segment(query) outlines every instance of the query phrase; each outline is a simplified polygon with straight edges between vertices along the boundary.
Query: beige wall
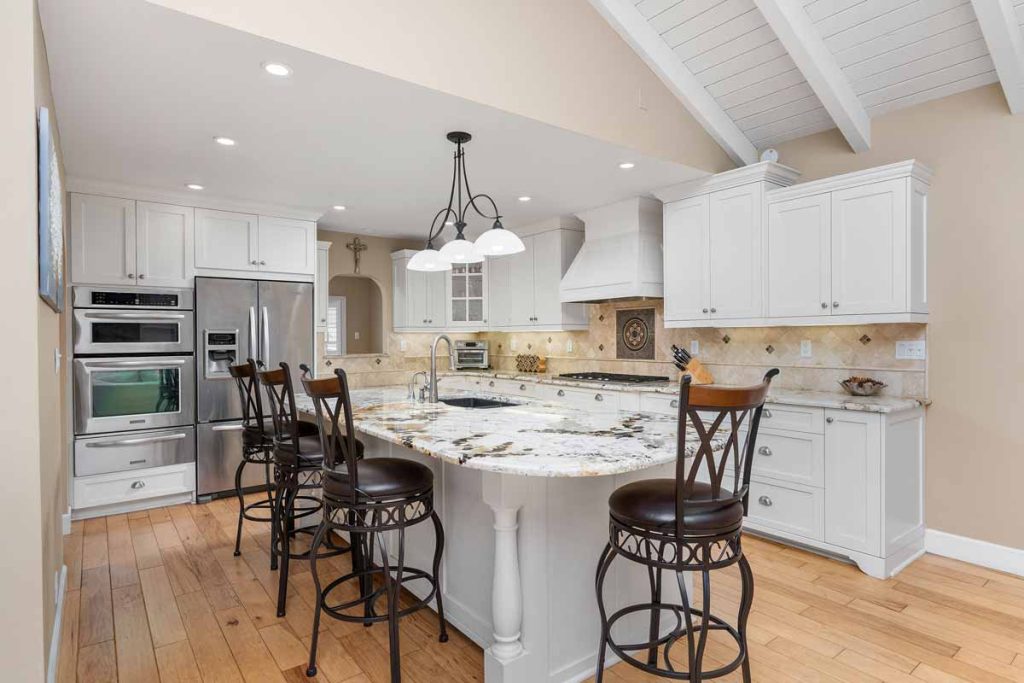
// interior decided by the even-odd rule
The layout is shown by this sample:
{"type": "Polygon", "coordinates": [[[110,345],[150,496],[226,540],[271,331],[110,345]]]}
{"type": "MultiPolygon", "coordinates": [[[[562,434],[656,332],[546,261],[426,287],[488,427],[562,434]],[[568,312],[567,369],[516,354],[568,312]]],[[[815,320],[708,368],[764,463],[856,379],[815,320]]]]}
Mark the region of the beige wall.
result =
{"type": "Polygon", "coordinates": [[[352,64],[664,158],[717,172],[734,167],[727,156],[632,50],[585,0],[432,0],[428,2],[333,2],[321,0],[249,0],[245,3],[198,0],[154,0],[159,4],[352,64]],[[637,105],[642,90],[646,111],[637,105]]]}
{"type": "Polygon", "coordinates": [[[0,30],[0,88],[4,100],[0,110],[0,224],[6,258],[2,278],[5,301],[5,331],[0,337],[0,383],[5,388],[0,434],[4,449],[3,494],[0,498],[0,518],[7,521],[4,543],[5,552],[0,555],[0,634],[0,654],[5,680],[43,681],[52,615],[52,585],[51,567],[44,565],[44,545],[50,555],[53,541],[46,532],[40,492],[49,487],[42,481],[40,451],[41,430],[60,427],[40,424],[40,398],[52,390],[40,391],[40,313],[37,293],[36,130],[35,115],[37,66],[40,56],[38,20],[33,0],[12,0],[5,4],[0,30]]]}
{"type": "Polygon", "coordinates": [[[345,297],[345,310],[346,354],[383,353],[383,315],[381,289],[374,281],[367,277],[341,275],[332,277],[329,284],[329,296],[334,297],[345,297]]]}
{"type": "Polygon", "coordinates": [[[929,272],[928,385],[934,404],[928,411],[926,500],[928,528],[1024,549],[1024,519],[1018,499],[1020,482],[1024,481],[1024,437],[1017,422],[1024,404],[1024,357],[1021,353],[1024,325],[1021,309],[1024,275],[1020,257],[1024,250],[1024,116],[1010,116],[999,85],[992,85],[878,117],[872,121],[872,149],[863,154],[853,154],[835,130],[779,145],[780,161],[800,170],[807,180],[914,157],[936,170],[929,198],[928,268],[929,272]]]}

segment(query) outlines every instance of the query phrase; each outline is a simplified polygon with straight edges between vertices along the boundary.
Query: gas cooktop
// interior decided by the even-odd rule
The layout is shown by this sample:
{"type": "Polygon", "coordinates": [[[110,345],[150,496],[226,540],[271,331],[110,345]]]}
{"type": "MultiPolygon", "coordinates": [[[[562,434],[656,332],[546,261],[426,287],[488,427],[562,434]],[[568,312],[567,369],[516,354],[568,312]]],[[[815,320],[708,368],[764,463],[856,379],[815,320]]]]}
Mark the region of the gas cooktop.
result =
{"type": "Polygon", "coordinates": [[[608,383],[636,384],[649,383],[662,383],[670,381],[668,377],[624,374],[596,372],[581,372],[577,373],[560,374],[559,378],[608,383]]]}

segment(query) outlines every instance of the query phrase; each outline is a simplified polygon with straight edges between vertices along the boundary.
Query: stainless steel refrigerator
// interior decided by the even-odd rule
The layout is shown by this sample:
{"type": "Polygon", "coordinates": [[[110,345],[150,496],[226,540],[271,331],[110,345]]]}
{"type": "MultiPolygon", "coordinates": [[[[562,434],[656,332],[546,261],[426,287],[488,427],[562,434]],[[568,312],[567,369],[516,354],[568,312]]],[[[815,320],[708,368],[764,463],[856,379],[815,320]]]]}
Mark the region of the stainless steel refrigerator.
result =
{"type": "MultiPolygon", "coordinates": [[[[241,427],[242,407],[235,382],[230,376],[227,366],[251,358],[263,361],[269,367],[276,367],[283,361],[291,365],[296,392],[301,392],[299,363],[314,364],[313,323],[313,285],[309,283],[195,277],[196,332],[197,452],[197,495],[206,496],[234,489],[234,475],[241,458],[241,427]]],[[[264,484],[265,476],[262,468],[249,466],[244,470],[243,485],[249,487],[264,484]]],[[[264,411],[270,413],[264,391],[264,411]]]]}

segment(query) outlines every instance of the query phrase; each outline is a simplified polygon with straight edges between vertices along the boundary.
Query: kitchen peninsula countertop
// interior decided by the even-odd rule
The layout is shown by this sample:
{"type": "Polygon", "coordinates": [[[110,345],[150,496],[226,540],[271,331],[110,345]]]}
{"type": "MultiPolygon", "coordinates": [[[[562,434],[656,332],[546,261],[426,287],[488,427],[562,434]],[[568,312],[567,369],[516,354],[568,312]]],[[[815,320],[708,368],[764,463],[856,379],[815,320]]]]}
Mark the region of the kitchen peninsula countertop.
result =
{"type": "MultiPolygon", "coordinates": [[[[932,401],[922,398],[909,398],[885,396],[860,397],[838,392],[780,389],[772,388],[767,403],[880,413],[892,413],[930,405],[932,401]]],[[[678,394],[678,381],[674,379],[668,382],[634,384],[608,383],[570,379],[547,374],[503,372],[488,370],[463,370],[456,372],[446,372],[441,376],[475,377],[533,382],[543,384],[606,391],[639,392],[649,392],[667,394],[678,394]]]]}
{"type": "MultiPolygon", "coordinates": [[[[676,461],[676,418],[671,416],[631,411],[593,411],[526,398],[511,399],[518,405],[489,409],[471,409],[412,401],[405,387],[383,387],[352,390],[353,418],[357,431],[409,448],[453,464],[498,473],[545,477],[585,477],[625,473],[676,461]]],[[[297,391],[296,402],[298,410],[308,416],[314,415],[312,400],[297,391]]],[[[468,395],[481,396],[487,392],[445,391],[441,384],[442,398],[468,395]]],[[[696,433],[688,429],[687,456],[696,453],[696,433]]],[[[716,442],[719,449],[725,445],[723,437],[716,442]]]]}

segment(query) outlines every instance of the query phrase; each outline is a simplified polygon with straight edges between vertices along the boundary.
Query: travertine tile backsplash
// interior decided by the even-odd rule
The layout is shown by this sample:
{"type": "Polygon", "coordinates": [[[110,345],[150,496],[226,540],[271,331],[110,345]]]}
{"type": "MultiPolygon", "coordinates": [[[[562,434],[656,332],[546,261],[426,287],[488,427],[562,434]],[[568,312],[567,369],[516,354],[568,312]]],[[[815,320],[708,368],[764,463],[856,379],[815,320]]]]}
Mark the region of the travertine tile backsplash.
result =
{"type": "MultiPolygon", "coordinates": [[[[927,327],[923,324],[896,324],[853,326],[664,329],[662,301],[620,302],[590,306],[590,330],[577,332],[451,333],[452,338],[478,338],[490,340],[491,365],[497,370],[514,370],[516,354],[530,353],[548,357],[548,373],[599,371],[669,376],[675,380],[679,375],[671,361],[671,344],[689,349],[692,339],[700,343],[700,360],[710,369],[718,383],[733,384],[755,382],[772,366],[783,370],[775,384],[781,388],[841,391],[837,383],[852,374],[873,376],[889,385],[883,393],[894,396],[927,397],[925,362],[895,359],[896,340],[925,340],[927,327]],[[655,308],[655,360],[616,361],[615,310],[623,308],[655,308]],[[800,358],[800,340],[811,340],[813,357],[800,358]]],[[[325,374],[342,363],[355,387],[407,383],[412,372],[429,367],[429,350],[434,334],[388,334],[385,354],[343,358],[322,356],[322,335],[316,335],[320,372],[325,374]],[[407,350],[400,350],[404,340],[407,350]]],[[[439,358],[439,368],[448,369],[447,357],[439,358]]]]}

